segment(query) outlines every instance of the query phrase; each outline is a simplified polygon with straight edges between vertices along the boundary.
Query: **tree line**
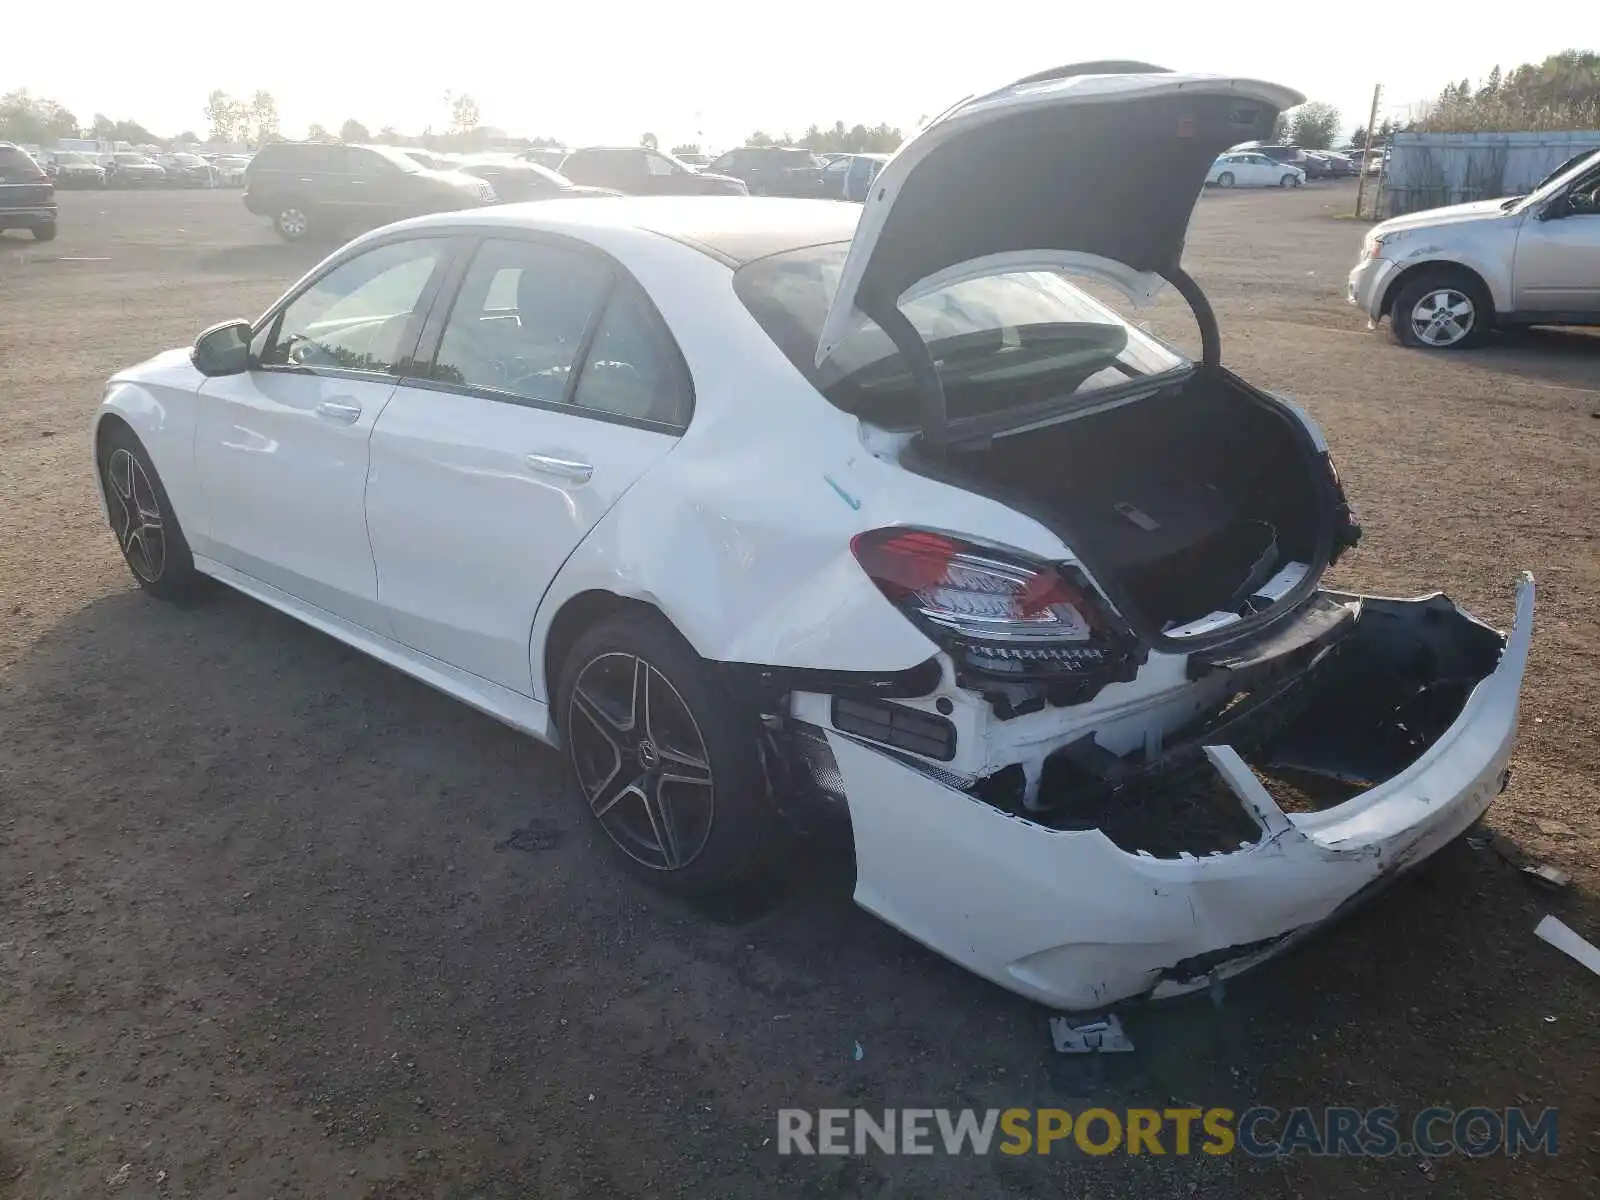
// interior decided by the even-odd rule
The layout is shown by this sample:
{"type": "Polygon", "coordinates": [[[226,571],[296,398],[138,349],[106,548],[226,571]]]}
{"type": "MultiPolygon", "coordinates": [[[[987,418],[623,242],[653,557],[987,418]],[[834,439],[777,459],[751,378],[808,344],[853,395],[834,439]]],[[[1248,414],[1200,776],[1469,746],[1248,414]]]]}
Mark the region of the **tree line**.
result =
{"type": "Polygon", "coordinates": [[[1532,131],[1600,129],[1600,55],[1593,51],[1565,50],[1536,64],[1525,63],[1504,74],[1498,64],[1476,88],[1469,78],[1446,85],[1424,118],[1407,127],[1429,132],[1532,131]]]}

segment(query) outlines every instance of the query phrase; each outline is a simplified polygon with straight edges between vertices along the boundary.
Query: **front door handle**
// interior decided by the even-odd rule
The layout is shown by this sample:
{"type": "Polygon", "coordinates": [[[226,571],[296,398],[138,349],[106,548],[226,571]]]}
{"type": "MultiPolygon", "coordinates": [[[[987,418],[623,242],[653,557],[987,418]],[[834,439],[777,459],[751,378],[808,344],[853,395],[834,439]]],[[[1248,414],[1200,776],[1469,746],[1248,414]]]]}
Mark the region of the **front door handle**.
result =
{"type": "Polygon", "coordinates": [[[537,473],[550,475],[584,484],[591,479],[593,471],[591,464],[549,455],[534,453],[526,456],[524,460],[529,469],[537,473]]]}
{"type": "Polygon", "coordinates": [[[329,401],[316,404],[314,411],[318,417],[335,424],[350,425],[356,422],[362,414],[362,408],[358,404],[329,401]]]}

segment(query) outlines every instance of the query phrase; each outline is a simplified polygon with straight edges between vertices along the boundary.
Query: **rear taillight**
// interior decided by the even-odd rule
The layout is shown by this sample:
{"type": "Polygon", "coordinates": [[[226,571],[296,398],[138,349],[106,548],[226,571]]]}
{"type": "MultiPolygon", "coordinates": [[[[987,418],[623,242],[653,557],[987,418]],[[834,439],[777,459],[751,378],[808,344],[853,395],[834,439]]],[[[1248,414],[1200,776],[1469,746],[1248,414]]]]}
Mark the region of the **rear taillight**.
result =
{"type": "Polygon", "coordinates": [[[855,558],[884,595],[933,640],[955,655],[960,668],[1011,679],[1049,679],[1095,671],[1127,658],[1128,644],[1084,579],[1072,568],[1051,564],[1017,552],[982,546],[939,532],[902,527],[863,532],[851,541],[855,558]]]}

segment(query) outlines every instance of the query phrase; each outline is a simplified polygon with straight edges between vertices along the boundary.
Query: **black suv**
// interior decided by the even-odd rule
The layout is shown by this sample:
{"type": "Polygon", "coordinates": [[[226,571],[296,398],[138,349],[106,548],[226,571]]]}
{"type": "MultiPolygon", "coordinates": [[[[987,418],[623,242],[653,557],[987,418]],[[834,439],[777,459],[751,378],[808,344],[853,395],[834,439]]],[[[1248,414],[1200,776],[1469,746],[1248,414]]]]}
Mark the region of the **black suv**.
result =
{"type": "Polygon", "coordinates": [[[246,168],[244,202],[250,213],[271,218],[278,233],[287,240],[300,241],[316,231],[336,232],[354,226],[372,227],[411,216],[474,207],[494,202],[493,188],[485,181],[453,171],[430,171],[396,148],[384,146],[280,142],[263,145],[246,168]]]}
{"type": "Polygon", "coordinates": [[[743,180],[752,194],[812,198],[825,196],[825,162],[810,151],[801,147],[772,146],[768,147],[745,147],[727,151],[712,163],[709,169],[743,180]]]}
{"type": "Polygon", "coordinates": [[[10,228],[28,228],[38,241],[49,241],[57,235],[57,205],[55,201],[55,187],[47,172],[22,149],[12,143],[0,142],[0,232],[10,228]]]}
{"type": "Polygon", "coordinates": [[[611,189],[629,194],[646,195],[748,194],[744,183],[730,176],[697,171],[668,154],[643,147],[593,147],[571,151],[561,163],[560,174],[580,185],[611,189]]]}

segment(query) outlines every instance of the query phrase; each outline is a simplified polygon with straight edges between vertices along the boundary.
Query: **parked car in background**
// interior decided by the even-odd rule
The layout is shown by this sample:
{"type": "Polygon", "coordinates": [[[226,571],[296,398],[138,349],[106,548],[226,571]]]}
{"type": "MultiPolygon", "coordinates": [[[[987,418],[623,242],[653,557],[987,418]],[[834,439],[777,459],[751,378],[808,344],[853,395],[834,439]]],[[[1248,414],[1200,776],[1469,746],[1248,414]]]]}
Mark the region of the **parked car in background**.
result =
{"type": "Polygon", "coordinates": [[[1305,172],[1299,167],[1279,162],[1259,152],[1251,151],[1239,153],[1228,153],[1216,159],[1206,177],[1206,182],[1223,188],[1242,187],[1266,187],[1270,186],[1297,187],[1305,182],[1305,172]]]}
{"type": "Polygon", "coordinates": [[[747,194],[746,185],[738,179],[708,170],[697,171],[665,152],[639,147],[590,147],[571,151],[559,166],[560,174],[577,184],[604,188],[636,195],[683,194],[747,194]]]}
{"type": "Polygon", "coordinates": [[[143,153],[135,151],[119,151],[108,155],[105,164],[107,186],[125,188],[159,186],[166,182],[167,172],[161,165],[143,153]]]}
{"type": "MultiPolygon", "coordinates": [[[[1266,129],[1302,95],[1268,83],[1158,71],[1109,76],[1101,63],[969,99],[928,124],[883,169],[884,202],[631,198],[514,206],[432,216],[362,237],[329,258],[254,321],[229,320],[110,379],[94,417],[91,469],[103,511],[132,575],[152,598],[180,600],[211,577],[561,749],[580,818],[633,874],[674,892],[716,895],[774,874],[806,814],[840,828],[856,901],[911,937],[998,984],[1059,1010],[1103,1012],[1120,1001],[1211,991],[1366,902],[1409,903],[1384,885],[1459,839],[1506,788],[1532,631],[1534,581],[1522,576],[1508,633],[1475,619],[1439,593],[1401,600],[1321,586],[1359,533],[1322,431],[1308,413],[1226,369],[1215,312],[1180,267],[1187,225],[1211,162],[1241,127],[1266,129]],[[1200,327],[1201,360],[1191,361],[1067,280],[1074,261],[1100,279],[1172,279],[1200,327]]],[[[130,676],[121,705],[159,700],[130,676]]],[[[137,639],[141,615],[129,605],[117,617],[137,639]]]]}
{"type": "Polygon", "coordinates": [[[519,157],[555,170],[559,170],[563,162],[570,152],[567,148],[547,147],[531,147],[520,152],[519,157]]]}
{"type": "Polygon", "coordinates": [[[1351,177],[1357,174],[1357,169],[1353,161],[1342,153],[1330,150],[1315,151],[1315,156],[1323,160],[1328,168],[1328,172],[1331,177],[1351,177]]]}
{"type": "Polygon", "coordinates": [[[769,195],[802,198],[819,198],[828,194],[825,182],[825,162],[808,150],[799,146],[739,147],[726,152],[711,163],[709,170],[742,180],[752,195],[769,195]]]}
{"type": "Polygon", "coordinates": [[[218,182],[223,186],[244,187],[246,170],[251,160],[249,155],[217,155],[210,160],[217,173],[218,182]]]}
{"type": "Polygon", "coordinates": [[[316,233],[383,224],[409,216],[486,205],[496,198],[489,182],[458,172],[426,169],[405,153],[388,146],[278,142],[261,147],[247,169],[244,203],[251,213],[270,218],[281,237],[294,242],[316,233]]]}
{"type": "Polygon", "coordinates": [[[888,154],[835,154],[824,169],[825,193],[827,197],[860,203],[865,201],[871,184],[888,160],[888,154]]]}
{"type": "Polygon", "coordinates": [[[106,170],[92,155],[83,152],[58,150],[51,153],[49,166],[53,168],[52,174],[57,187],[62,189],[94,187],[104,187],[106,180],[106,170]]]}
{"type": "Polygon", "coordinates": [[[1277,162],[1296,166],[1300,166],[1306,152],[1299,147],[1290,144],[1274,143],[1248,142],[1231,148],[1231,152],[1248,152],[1261,154],[1277,162]]]}
{"type": "Polygon", "coordinates": [[[55,200],[55,186],[48,174],[33,157],[14,143],[0,142],[0,232],[17,228],[30,230],[37,241],[50,241],[57,235],[57,206],[55,200]]]}
{"type": "Polygon", "coordinates": [[[1600,325],[1600,150],[1568,162],[1566,170],[1546,179],[1530,195],[1481,201],[1402,215],[1374,226],[1363,241],[1360,258],[1348,280],[1347,298],[1366,313],[1372,326],[1388,316],[1393,336],[1404,345],[1428,349],[1456,349],[1480,342],[1492,327],[1541,324],[1600,325]]]}
{"type": "Polygon", "coordinates": [[[1308,150],[1303,152],[1301,157],[1297,164],[1302,170],[1308,180],[1332,178],[1333,174],[1333,167],[1320,153],[1308,150]]]}
{"type": "Polygon", "coordinates": [[[485,180],[493,187],[497,201],[504,203],[532,200],[623,195],[620,191],[576,184],[558,172],[536,163],[509,156],[485,155],[467,157],[453,166],[456,170],[485,180]]]}
{"type": "Polygon", "coordinates": [[[197,154],[180,152],[163,156],[158,161],[165,172],[167,183],[174,186],[209,188],[217,186],[217,176],[212,164],[197,154]]]}
{"type": "Polygon", "coordinates": [[[400,147],[399,152],[410,158],[419,165],[430,170],[447,170],[452,169],[452,165],[442,156],[426,149],[413,147],[400,147]]]}

